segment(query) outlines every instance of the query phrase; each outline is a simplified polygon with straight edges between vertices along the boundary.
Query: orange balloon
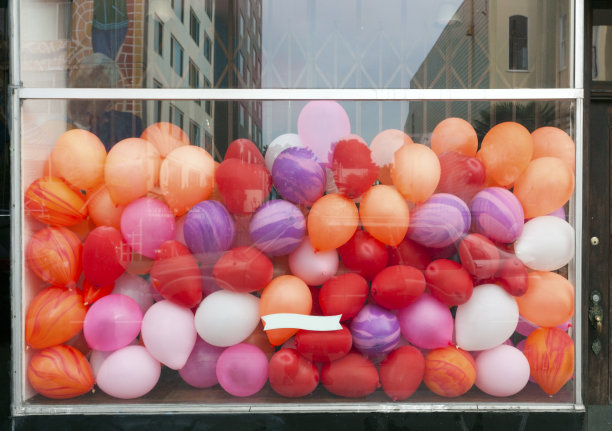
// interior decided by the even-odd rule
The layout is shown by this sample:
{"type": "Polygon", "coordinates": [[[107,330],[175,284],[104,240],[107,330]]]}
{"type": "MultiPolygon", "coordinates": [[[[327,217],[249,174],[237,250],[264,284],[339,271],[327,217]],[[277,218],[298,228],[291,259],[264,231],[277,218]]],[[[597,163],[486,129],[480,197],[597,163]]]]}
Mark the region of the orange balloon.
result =
{"type": "Polygon", "coordinates": [[[138,198],[144,196],[155,187],[158,182],[159,170],[161,161],[159,151],[150,142],[137,138],[127,138],[117,143],[109,152],[106,160],[105,171],[105,182],[112,200],[118,205],[125,205],[138,198]]]}
{"type": "Polygon", "coordinates": [[[575,172],[575,144],[571,137],[564,131],[555,127],[542,127],[532,132],[533,146],[533,159],[544,157],[556,157],[564,161],[570,171],[575,172]]]}
{"type": "Polygon", "coordinates": [[[573,316],[574,310],[574,288],[570,282],[562,276],[556,273],[544,271],[533,271],[528,274],[528,287],[525,294],[515,298],[518,304],[519,312],[523,317],[537,326],[550,327],[554,327],[566,322],[573,316]]]}
{"type": "Polygon", "coordinates": [[[427,146],[420,144],[413,144],[404,146],[395,152],[394,158],[391,167],[391,178],[398,191],[408,200],[415,203],[421,203],[427,200],[434,192],[439,182],[441,173],[441,168],[439,160],[436,154],[427,146]]]}
{"type": "Polygon", "coordinates": [[[528,130],[523,126],[515,122],[504,122],[497,125],[490,129],[483,139],[480,149],[477,154],[477,158],[485,165],[487,177],[491,177],[493,182],[503,187],[511,185],[521,174],[527,167],[532,157],[533,151],[533,140],[528,130]]]}
{"type": "Polygon", "coordinates": [[[71,189],[67,183],[61,179],[53,177],[43,177],[36,180],[26,189],[24,199],[25,213],[46,224],[58,226],[72,226],[82,221],[87,215],[87,207],[82,194],[78,193],[71,189]]]}
{"type": "Polygon", "coordinates": [[[530,365],[531,376],[546,393],[551,396],[557,393],[572,377],[574,373],[574,343],[570,336],[562,330],[554,328],[539,328],[535,330],[527,337],[524,347],[524,353],[530,365]]]}
{"type": "Polygon", "coordinates": [[[74,347],[63,345],[57,345],[37,352],[32,358],[27,369],[27,376],[30,383],[35,390],[45,397],[56,399],[64,399],[76,397],[84,394],[93,389],[94,378],[91,366],[83,354],[74,347]]]}
{"type": "Polygon", "coordinates": [[[336,193],[334,194],[327,194],[315,201],[307,217],[307,224],[308,234],[315,251],[325,251],[335,249],[346,243],[354,235],[359,223],[359,212],[354,202],[345,196],[336,193]]]}
{"type": "Polygon", "coordinates": [[[90,218],[96,226],[110,226],[120,230],[120,219],[125,206],[114,203],[106,186],[105,185],[93,192],[88,201],[88,208],[90,218]]]}
{"type": "Polygon", "coordinates": [[[26,343],[36,349],[41,349],[66,342],[79,333],[83,327],[83,323],[87,310],[82,295],[75,289],[51,286],[38,293],[29,305],[26,313],[25,330],[26,343]]]}
{"type": "Polygon", "coordinates": [[[213,190],[215,165],[213,159],[207,151],[199,147],[193,146],[181,146],[170,152],[161,164],[160,173],[160,187],[163,195],[170,209],[178,216],[182,215],[198,203],[209,198],[213,190]]]}
{"type": "Polygon", "coordinates": [[[65,227],[49,227],[36,232],[29,241],[25,253],[26,264],[35,274],[47,283],[58,286],[73,286],[80,277],[82,266],[82,245],[77,235],[65,227]]]}
{"type": "Polygon", "coordinates": [[[439,123],[434,129],[431,136],[431,149],[438,155],[448,151],[454,151],[472,157],[476,156],[478,145],[478,140],[476,132],[470,123],[460,118],[450,117],[439,123]]]}
{"type": "Polygon", "coordinates": [[[146,128],[141,135],[140,138],[148,141],[156,147],[163,159],[173,150],[181,146],[187,146],[191,144],[187,135],[181,128],[171,123],[165,122],[159,122],[151,125],[146,128]]]}
{"type": "Polygon", "coordinates": [[[377,185],[372,187],[362,196],[360,206],[360,215],[361,221],[365,229],[375,238],[387,245],[393,246],[397,246],[404,238],[408,229],[410,214],[408,203],[396,189],[390,186],[382,185],[377,185]]]}
{"type": "Polygon", "coordinates": [[[107,155],[104,145],[97,136],[86,130],[74,129],[65,132],[60,136],[51,152],[50,161],[52,172],[56,175],[63,178],[72,185],[84,190],[90,189],[100,185],[103,181],[105,160],[107,155]]]}
{"type": "MultiPolygon", "coordinates": [[[[275,278],[263,289],[260,300],[260,316],[264,316],[277,313],[292,313],[309,315],[312,307],[312,295],[307,285],[298,277],[291,275],[283,275],[275,278]]],[[[289,328],[279,328],[265,331],[271,344],[275,346],[281,345],[296,333],[299,329],[289,328]]]]}
{"type": "Polygon", "coordinates": [[[456,397],[465,394],[474,385],[476,377],[476,370],[474,360],[470,354],[454,346],[449,346],[430,351],[425,358],[425,372],[423,381],[430,390],[436,394],[445,397],[456,397]]]}
{"type": "Polygon", "coordinates": [[[378,178],[381,183],[387,185],[392,185],[390,172],[390,168],[395,152],[405,145],[414,143],[413,141],[407,134],[400,130],[396,129],[389,129],[381,132],[372,140],[370,147],[372,160],[379,168],[378,178]]]}
{"type": "Polygon", "coordinates": [[[554,157],[541,157],[532,161],[524,172],[515,182],[513,192],[523,206],[524,214],[526,219],[548,214],[563,206],[571,197],[574,190],[575,182],[574,174],[561,159],[554,157]]]}

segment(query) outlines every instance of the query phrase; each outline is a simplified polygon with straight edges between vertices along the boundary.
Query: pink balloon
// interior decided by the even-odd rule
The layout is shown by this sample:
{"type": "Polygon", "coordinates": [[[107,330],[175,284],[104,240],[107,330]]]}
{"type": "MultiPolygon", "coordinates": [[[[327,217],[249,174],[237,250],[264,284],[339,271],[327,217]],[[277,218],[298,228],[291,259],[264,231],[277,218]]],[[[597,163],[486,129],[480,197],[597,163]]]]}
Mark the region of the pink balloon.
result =
{"type": "Polygon", "coordinates": [[[207,343],[199,337],[198,337],[191,353],[185,365],[179,371],[180,375],[186,383],[197,388],[207,388],[216,385],[218,381],[216,374],[216,366],[219,357],[224,350],[224,348],[213,346],[207,343]]]}
{"type": "Polygon", "coordinates": [[[156,303],[146,312],[142,321],[142,339],[145,346],[155,359],[172,369],[178,370],[184,366],[196,342],[196,334],[193,311],[165,299],[156,303]]]}
{"type": "MultiPolygon", "coordinates": [[[[530,335],[534,330],[538,328],[538,326],[529,321],[522,316],[519,315],[519,322],[516,329],[516,332],[526,337],[530,335]]],[[[567,331],[571,326],[571,319],[566,322],[562,324],[556,327],[563,331],[567,331]]]]}
{"type": "Polygon", "coordinates": [[[427,349],[432,349],[446,347],[452,344],[453,326],[453,319],[449,308],[428,293],[423,293],[416,301],[399,311],[398,316],[401,333],[407,341],[420,348],[427,349]]]}
{"type": "Polygon", "coordinates": [[[123,273],[115,282],[114,288],[112,292],[114,294],[119,294],[127,296],[133,299],[140,307],[143,314],[153,305],[153,296],[148,282],[143,278],[137,275],[128,273],[123,273]]]}
{"type": "Polygon", "coordinates": [[[339,258],[336,250],[322,251],[316,253],[308,237],[305,237],[300,245],[289,256],[289,266],[292,274],[300,278],[307,284],[313,286],[321,285],[335,275],[338,269],[339,263],[339,258]]]}
{"type": "Polygon", "coordinates": [[[478,388],[487,394],[498,397],[505,397],[514,395],[521,391],[529,381],[530,371],[529,363],[523,353],[518,349],[514,347],[503,344],[492,349],[480,352],[475,361],[476,365],[476,379],[475,383],[478,388]]]}
{"type": "Polygon", "coordinates": [[[303,145],[311,149],[323,164],[328,164],[330,161],[330,152],[332,144],[337,142],[344,136],[350,134],[350,121],[347,114],[340,104],[334,101],[312,101],[307,103],[301,111],[298,118],[298,135],[303,145]]]}
{"type": "Polygon", "coordinates": [[[125,240],[132,248],[136,252],[150,258],[155,258],[156,249],[164,242],[175,238],[175,232],[176,228],[174,215],[167,205],[161,201],[153,198],[141,198],[132,202],[126,206],[121,216],[121,232],[125,240]]]}
{"type": "Polygon", "coordinates": [[[241,343],[227,348],[218,358],[216,369],[216,373],[219,383],[224,390],[230,394],[239,397],[246,397],[254,394],[263,388],[268,378],[268,361],[266,355],[261,349],[254,345],[245,343],[241,343]]]}
{"type": "MultiPolygon", "coordinates": [[[[108,351],[92,350],[89,357],[89,361],[91,366],[94,378],[96,378],[101,367],[104,361],[112,354],[116,351],[108,351]]],[[[129,345],[139,345],[138,339],[134,339],[129,345]]]]}
{"type": "Polygon", "coordinates": [[[132,298],[124,295],[111,294],[101,298],[90,307],[85,317],[83,325],[83,331],[85,339],[90,347],[95,350],[108,351],[116,350],[127,345],[136,338],[141,329],[141,324],[143,317],[140,307],[132,298]]]}

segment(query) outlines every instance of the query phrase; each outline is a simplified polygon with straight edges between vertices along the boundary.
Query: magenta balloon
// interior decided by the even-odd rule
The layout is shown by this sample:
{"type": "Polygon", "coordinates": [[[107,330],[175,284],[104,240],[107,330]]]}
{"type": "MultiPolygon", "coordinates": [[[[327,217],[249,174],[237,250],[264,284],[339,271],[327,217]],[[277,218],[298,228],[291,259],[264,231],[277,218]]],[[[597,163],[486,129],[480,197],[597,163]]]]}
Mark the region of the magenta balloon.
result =
{"type": "Polygon", "coordinates": [[[180,375],[186,383],[197,388],[207,388],[216,385],[218,381],[216,374],[216,366],[219,357],[224,350],[224,348],[213,346],[207,343],[199,337],[198,337],[192,351],[183,368],[178,371],[180,375]]]}
{"type": "Polygon", "coordinates": [[[522,233],[524,222],[524,213],[521,204],[516,196],[512,192],[500,187],[489,187],[477,193],[472,200],[470,204],[470,209],[472,216],[472,230],[485,236],[495,242],[508,243],[514,242],[522,233]]]}
{"type": "Polygon", "coordinates": [[[136,301],[126,295],[111,294],[101,298],[90,307],[85,317],[83,325],[83,330],[84,336],[89,346],[93,349],[103,351],[107,351],[116,350],[128,345],[140,332],[143,315],[140,307],[136,301]]]}
{"type": "Polygon", "coordinates": [[[347,114],[340,104],[334,101],[312,101],[307,103],[301,111],[298,117],[298,135],[302,143],[313,151],[320,161],[326,164],[330,162],[330,151],[332,144],[337,142],[344,136],[350,133],[351,124],[347,114]]]}
{"type": "Polygon", "coordinates": [[[398,316],[402,336],[412,344],[420,348],[427,349],[432,349],[446,347],[452,344],[453,324],[453,319],[449,308],[429,294],[424,292],[416,301],[399,311],[398,316]]]}
{"type": "Polygon", "coordinates": [[[224,390],[230,394],[239,397],[246,397],[255,394],[263,388],[268,378],[268,361],[264,352],[257,346],[245,343],[242,343],[226,348],[218,358],[216,368],[216,373],[219,383],[224,390]]]}
{"type": "Polygon", "coordinates": [[[136,252],[150,258],[155,258],[156,249],[164,242],[175,238],[175,219],[172,212],[165,203],[153,198],[140,198],[128,204],[122,213],[120,222],[121,228],[121,232],[125,240],[132,248],[136,252]]]}

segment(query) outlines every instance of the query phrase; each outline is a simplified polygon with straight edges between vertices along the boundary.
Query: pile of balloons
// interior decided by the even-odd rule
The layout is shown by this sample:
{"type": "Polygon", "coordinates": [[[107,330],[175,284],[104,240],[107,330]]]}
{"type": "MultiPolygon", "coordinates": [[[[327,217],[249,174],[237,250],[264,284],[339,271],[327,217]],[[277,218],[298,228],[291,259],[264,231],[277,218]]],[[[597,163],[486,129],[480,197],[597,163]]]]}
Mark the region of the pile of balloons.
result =
{"type": "Polygon", "coordinates": [[[430,147],[414,142],[400,130],[384,130],[369,144],[351,132],[348,116],[336,101],[309,102],[298,117],[298,133],[281,135],[268,145],[265,158],[253,143],[243,138],[233,141],[219,164],[204,149],[191,145],[183,130],[169,123],[154,123],[139,137],[120,141],[107,153],[99,138],[84,130],[67,130],[53,147],[44,173],[25,189],[24,202],[30,231],[25,256],[31,301],[27,306],[24,338],[31,354],[27,370],[28,382],[43,396],[60,399],[84,395],[95,386],[112,397],[127,399],[142,397],[156,386],[163,366],[176,371],[187,384],[197,388],[219,387],[235,397],[249,397],[268,387],[281,397],[305,397],[320,387],[338,397],[365,397],[380,388],[393,401],[406,400],[420,388],[444,397],[459,397],[474,387],[496,398],[516,395],[533,379],[547,395],[555,395],[574,374],[574,344],[567,332],[574,310],[574,287],[561,273],[574,256],[574,231],[562,210],[574,191],[574,143],[563,130],[545,126],[531,133],[518,123],[508,122],[494,126],[479,145],[473,126],[459,118],[447,118],[433,130],[430,147]],[[279,313],[340,317],[341,330],[309,330],[286,327],[264,330],[261,317],[279,313]]]}

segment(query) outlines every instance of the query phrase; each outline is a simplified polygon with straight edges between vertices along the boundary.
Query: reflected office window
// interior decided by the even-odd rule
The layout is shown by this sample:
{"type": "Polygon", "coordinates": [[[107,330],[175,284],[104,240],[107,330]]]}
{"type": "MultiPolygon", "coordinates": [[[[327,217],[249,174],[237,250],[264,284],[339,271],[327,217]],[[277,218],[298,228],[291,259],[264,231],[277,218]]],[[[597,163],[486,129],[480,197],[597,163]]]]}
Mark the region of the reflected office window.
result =
{"type": "Polygon", "coordinates": [[[170,64],[173,70],[174,69],[179,76],[183,76],[183,55],[184,51],[182,46],[173,35],[171,38],[171,43],[170,64]]]}
{"type": "Polygon", "coordinates": [[[183,19],[184,0],[173,0],[171,1],[172,5],[172,8],[177,16],[180,20],[182,23],[183,19]]]}
{"type": "Polygon", "coordinates": [[[192,8],[190,11],[190,34],[195,43],[199,46],[200,40],[200,21],[193,10],[192,8]]]}
{"type": "Polygon", "coordinates": [[[198,124],[191,120],[190,121],[189,136],[191,144],[200,147],[201,145],[201,128],[198,124]]]}
{"type": "Polygon", "coordinates": [[[509,69],[519,71],[524,70],[528,70],[528,19],[526,16],[518,15],[514,15],[509,18],[509,69]]]}
{"type": "Polygon", "coordinates": [[[175,106],[171,104],[170,106],[169,113],[169,117],[171,122],[182,129],[183,127],[184,117],[184,113],[179,109],[175,106]]]}
{"type": "Polygon", "coordinates": [[[206,33],[204,33],[203,51],[204,55],[204,56],[209,63],[211,63],[212,53],[212,42],[210,36],[206,33]]]}
{"type": "MultiPolygon", "coordinates": [[[[161,122],[162,120],[162,100],[157,100],[153,101],[154,111],[154,121],[157,122],[161,122]]],[[[163,88],[163,85],[158,81],[154,79],[153,82],[154,88],[163,88]]]]}
{"type": "Polygon", "coordinates": [[[163,56],[163,33],[164,25],[162,21],[157,17],[155,17],[154,22],[154,50],[161,56],[163,56]]]}

